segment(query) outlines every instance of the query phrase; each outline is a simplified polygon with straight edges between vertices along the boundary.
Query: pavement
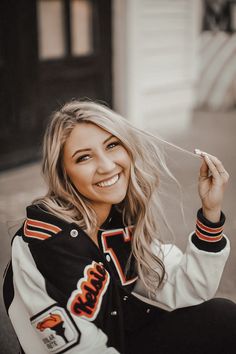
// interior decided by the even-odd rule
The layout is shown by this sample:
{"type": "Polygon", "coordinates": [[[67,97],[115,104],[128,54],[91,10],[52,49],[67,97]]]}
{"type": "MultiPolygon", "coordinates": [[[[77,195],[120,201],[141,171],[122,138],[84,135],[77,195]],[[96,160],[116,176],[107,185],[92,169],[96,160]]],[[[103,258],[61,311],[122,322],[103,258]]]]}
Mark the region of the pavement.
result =
{"type": "MultiPolygon", "coordinates": [[[[40,163],[34,163],[15,169],[0,173],[0,215],[1,237],[0,260],[0,271],[1,275],[0,280],[2,286],[2,276],[5,268],[10,258],[10,244],[12,237],[22,223],[25,217],[25,207],[31,203],[35,198],[45,193],[46,187],[41,176],[40,167],[40,163]]],[[[0,295],[0,354],[14,354],[18,353],[18,344],[14,332],[3,305],[2,294],[1,290],[0,295]]]]}
{"type": "MultiPolygon", "coordinates": [[[[183,148],[192,151],[196,148],[201,149],[219,157],[223,162],[231,177],[229,185],[227,189],[224,206],[224,211],[227,217],[227,222],[225,228],[225,233],[229,236],[231,243],[232,251],[224,272],[217,296],[226,297],[236,302],[236,236],[236,197],[236,144],[235,140],[236,122],[236,111],[232,111],[227,113],[194,112],[189,126],[186,131],[178,134],[164,132],[163,137],[183,148]]],[[[40,164],[37,162],[22,167],[4,172],[0,173],[0,218],[1,232],[0,265],[1,276],[3,274],[5,267],[10,257],[10,243],[12,236],[22,222],[25,216],[25,206],[31,203],[33,199],[44,194],[46,190],[40,171],[40,164]]],[[[11,325],[5,312],[1,294],[0,301],[0,316],[1,320],[0,329],[0,353],[9,354],[16,354],[18,350],[18,344],[11,325]]],[[[186,177],[187,173],[189,179],[197,177],[191,172],[187,161],[180,161],[182,174],[181,179],[186,177]]],[[[191,212],[195,215],[197,204],[200,202],[196,199],[192,203],[191,212]]],[[[176,242],[183,248],[186,241],[186,235],[176,242]]],[[[194,220],[190,221],[194,226],[194,220]]]]}

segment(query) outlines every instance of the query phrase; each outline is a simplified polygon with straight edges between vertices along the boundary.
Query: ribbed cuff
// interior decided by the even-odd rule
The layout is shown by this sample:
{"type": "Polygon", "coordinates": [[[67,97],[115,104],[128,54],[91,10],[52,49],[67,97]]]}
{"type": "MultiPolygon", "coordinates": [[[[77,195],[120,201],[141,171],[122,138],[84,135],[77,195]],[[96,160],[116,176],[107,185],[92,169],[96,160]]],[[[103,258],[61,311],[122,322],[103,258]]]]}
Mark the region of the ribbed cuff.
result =
{"type": "Polygon", "coordinates": [[[202,209],[198,209],[197,218],[195,234],[192,237],[192,241],[196,247],[202,250],[212,252],[219,252],[224,248],[226,244],[226,240],[223,236],[223,226],[225,222],[225,216],[223,212],[221,212],[220,221],[216,223],[210,221],[204,217],[202,209]]]}

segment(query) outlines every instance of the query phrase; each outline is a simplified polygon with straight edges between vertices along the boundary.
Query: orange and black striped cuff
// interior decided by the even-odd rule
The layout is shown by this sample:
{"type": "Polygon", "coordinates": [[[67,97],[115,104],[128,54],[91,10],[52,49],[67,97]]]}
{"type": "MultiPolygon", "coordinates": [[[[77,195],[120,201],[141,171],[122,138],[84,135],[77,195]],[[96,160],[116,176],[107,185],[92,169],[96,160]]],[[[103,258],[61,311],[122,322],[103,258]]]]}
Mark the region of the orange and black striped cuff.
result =
{"type": "Polygon", "coordinates": [[[225,247],[226,241],[223,235],[223,226],[225,222],[225,216],[222,211],[219,222],[215,223],[210,222],[209,220],[205,218],[203,214],[202,209],[198,209],[197,218],[195,234],[193,235],[192,240],[193,242],[199,249],[214,252],[218,252],[225,247]]]}

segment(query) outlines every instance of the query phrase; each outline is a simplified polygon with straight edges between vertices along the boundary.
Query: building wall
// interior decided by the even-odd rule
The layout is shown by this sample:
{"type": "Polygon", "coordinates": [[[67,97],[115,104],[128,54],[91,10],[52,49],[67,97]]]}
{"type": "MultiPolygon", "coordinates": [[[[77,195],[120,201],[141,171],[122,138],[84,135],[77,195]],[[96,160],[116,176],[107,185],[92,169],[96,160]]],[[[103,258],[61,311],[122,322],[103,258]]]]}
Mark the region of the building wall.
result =
{"type": "Polygon", "coordinates": [[[200,28],[201,0],[121,0],[113,2],[113,55],[114,107],[137,125],[151,130],[156,129],[166,134],[170,129],[184,130],[189,121],[194,100],[194,89],[198,71],[197,62],[197,44],[200,28]]]}
{"type": "Polygon", "coordinates": [[[206,31],[201,33],[201,38],[199,51],[200,55],[200,67],[196,95],[196,107],[202,110],[219,111],[225,111],[235,109],[236,105],[236,33],[231,34],[223,31],[219,31],[215,33],[210,31],[206,31]]]}

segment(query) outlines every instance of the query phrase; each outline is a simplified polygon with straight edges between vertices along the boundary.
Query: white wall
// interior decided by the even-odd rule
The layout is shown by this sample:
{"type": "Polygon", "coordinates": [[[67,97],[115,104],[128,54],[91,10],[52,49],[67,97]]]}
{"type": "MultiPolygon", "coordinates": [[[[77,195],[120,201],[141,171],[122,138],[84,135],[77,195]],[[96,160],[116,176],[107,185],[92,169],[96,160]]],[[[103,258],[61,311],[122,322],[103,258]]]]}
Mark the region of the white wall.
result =
{"type": "Polygon", "coordinates": [[[184,130],[190,118],[191,110],[194,100],[194,88],[197,75],[197,44],[199,28],[200,0],[113,0],[113,45],[114,71],[113,75],[114,85],[114,108],[127,117],[137,125],[149,129],[157,129],[162,133],[174,129],[179,131],[184,130]]]}

